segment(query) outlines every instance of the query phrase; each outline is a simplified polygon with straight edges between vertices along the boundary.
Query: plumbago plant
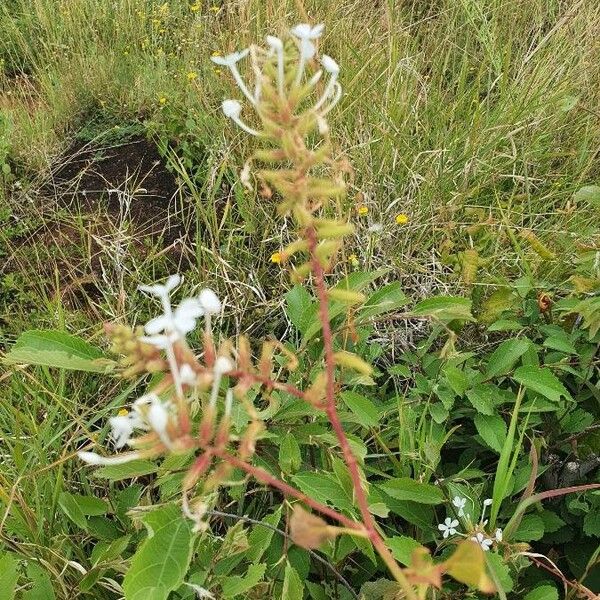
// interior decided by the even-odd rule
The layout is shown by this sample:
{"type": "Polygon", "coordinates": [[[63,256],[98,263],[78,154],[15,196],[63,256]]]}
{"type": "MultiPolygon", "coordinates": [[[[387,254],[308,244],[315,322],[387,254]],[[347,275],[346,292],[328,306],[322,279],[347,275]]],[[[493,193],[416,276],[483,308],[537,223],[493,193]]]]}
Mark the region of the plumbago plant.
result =
{"type": "MultiPolygon", "coordinates": [[[[363,599],[418,600],[493,594],[505,599],[513,586],[509,567],[517,572],[531,563],[556,566],[523,543],[539,538],[537,529],[566,523],[546,509],[543,518],[524,513],[530,507],[571,492],[592,492],[598,485],[578,485],[574,475],[559,488],[533,493],[539,469],[539,443],[532,437],[529,460],[521,456],[528,424],[542,429],[544,422],[537,412],[567,417],[573,398],[550,369],[566,363],[562,355],[549,354],[539,366],[538,346],[592,359],[579,366],[593,392],[593,342],[571,350],[579,335],[565,340],[558,326],[546,327],[553,345],[523,336],[502,342],[489,358],[459,353],[455,349],[457,323],[473,322],[470,300],[443,296],[422,301],[406,317],[433,321],[433,332],[417,353],[404,353],[390,371],[409,379],[415,370],[414,386],[399,397],[400,425],[376,431],[379,415],[375,404],[355,391],[356,385],[372,382],[377,345],[368,342],[367,320],[405,305],[406,299],[393,282],[366,298],[362,291],[378,274],[354,274],[335,282],[336,258],[354,230],[351,224],[336,217],[336,202],[344,193],[347,164],[334,158],[327,115],[341,98],[340,70],[333,57],[316,55],[323,25],[300,24],[284,40],[269,35],[265,49],[257,46],[212,60],[231,71],[244,100],[225,99],[222,112],[257,142],[241,173],[242,183],[253,190],[257,183],[263,196],[278,199],[277,213],[293,225],[294,240],[277,254],[277,261],[288,269],[295,286],[286,296],[292,320],[303,335],[302,352],[279,340],[226,339],[215,326],[224,306],[213,290],[205,289],[173,306],[171,298],[183,279],[175,274],[162,283],[139,288],[160,303],[162,313],[138,328],[112,323],[104,327],[120,360],[117,367],[86,342],[61,333],[26,332],[7,357],[12,363],[32,363],[99,372],[117,370],[124,379],[151,378],[145,393],[108,420],[115,452],[97,451],[96,443],[80,448],[79,459],[98,468],[94,475],[116,481],[159,473],[160,503],[152,495],[143,502],[136,483],[116,493],[114,515],[124,523],[132,516],[144,523],[149,535],[107,536],[108,522],[94,521],[107,512],[98,499],[62,493],[58,504],[74,523],[103,540],[95,546],[80,588],[90,590],[97,582],[128,599],[271,597],[298,600],[304,597],[302,578],[288,561],[281,583],[259,589],[267,566],[262,560],[276,530],[330,569],[345,588],[339,597],[358,597],[349,582],[322,557],[344,557],[357,548],[392,579],[358,579],[363,599]],[[299,440],[289,432],[283,434],[271,420],[285,400],[290,413],[315,420],[305,424],[305,436],[326,441],[335,476],[322,472],[295,475],[302,460],[299,440]],[[278,529],[282,506],[261,521],[220,511],[224,490],[239,500],[252,479],[283,497],[289,516],[286,533],[278,529]],[[376,483],[367,481],[364,442],[344,428],[349,419],[343,407],[349,407],[355,422],[370,429],[391,467],[374,468],[376,483]],[[436,558],[410,535],[384,535],[389,507],[416,528],[405,531],[436,548],[436,558]],[[484,475],[477,461],[491,452],[494,469],[491,499],[482,494],[488,482],[470,486],[465,483],[484,475]],[[460,457],[441,466],[441,449],[465,422],[475,427],[456,436],[460,457]],[[258,452],[276,438],[279,451],[280,474],[258,452]],[[212,517],[238,518],[217,544],[212,517]],[[122,584],[107,576],[104,565],[124,574],[122,584]],[[245,82],[239,66],[248,61],[253,85],[245,82]],[[236,571],[245,552],[251,564],[243,575],[236,571]],[[238,525],[247,522],[256,526],[247,540],[238,525]],[[428,352],[440,335],[446,339],[441,351],[428,352]],[[201,326],[199,349],[187,342],[201,326]],[[433,506],[445,507],[445,517],[434,521],[433,506]],[[508,509],[505,500],[522,491],[521,499],[508,509]],[[135,549],[125,568],[120,562],[132,544],[135,549]],[[508,427],[499,412],[507,404],[508,427]]],[[[585,434],[593,419],[586,411],[568,433],[585,434]]],[[[553,587],[542,585],[529,600],[558,598],[553,587]]],[[[573,508],[600,514],[595,495],[573,508]]],[[[322,600],[326,589],[306,581],[311,598],[322,600]]],[[[594,598],[592,591],[563,578],[582,597],[594,598]]],[[[524,298],[526,308],[540,304],[524,298]]],[[[595,521],[591,519],[586,528],[593,533],[595,521]]],[[[573,366],[571,376],[582,376],[573,366]]]]}

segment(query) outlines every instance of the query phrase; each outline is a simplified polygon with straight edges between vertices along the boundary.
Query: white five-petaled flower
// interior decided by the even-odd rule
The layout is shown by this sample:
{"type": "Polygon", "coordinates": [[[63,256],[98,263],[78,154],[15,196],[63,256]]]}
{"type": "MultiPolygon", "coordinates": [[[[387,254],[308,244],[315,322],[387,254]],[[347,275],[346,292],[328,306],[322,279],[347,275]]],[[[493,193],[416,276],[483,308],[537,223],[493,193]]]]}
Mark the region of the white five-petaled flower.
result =
{"type": "Polygon", "coordinates": [[[464,516],[464,509],[466,505],[467,499],[459,496],[455,496],[452,501],[452,503],[458,510],[458,516],[460,517],[464,516]]]}
{"type": "Polygon", "coordinates": [[[484,533],[478,532],[476,535],[471,537],[470,539],[475,542],[479,544],[484,551],[489,551],[489,550],[493,543],[492,539],[487,537],[484,533]]]}
{"type": "Polygon", "coordinates": [[[324,28],[323,24],[312,26],[309,24],[303,23],[292,28],[291,32],[299,41],[300,56],[295,81],[295,86],[300,85],[304,72],[306,61],[312,59],[317,49],[312,41],[317,39],[322,35],[324,28]]]}
{"type": "Polygon", "coordinates": [[[457,531],[456,527],[460,524],[458,520],[447,517],[442,524],[438,524],[438,528],[443,534],[443,538],[445,539],[452,535],[456,535],[457,531]]]}
{"type": "Polygon", "coordinates": [[[143,285],[138,286],[139,290],[147,292],[162,299],[167,298],[168,299],[170,294],[181,282],[181,277],[179,274],[175,274],[168,277],[167,281],[163,284],[143,285]]]}
{"type": "Polygon", "coordinates": [[[178,334],[183,336],[193,330],[196,325],[196,319],[200,317],[204,314],[204,310],[199,300],[191,298],[182,301],[172,314],[166,313],[150,320],[145,326],[146,333],[151,336],[160,333],[164,331],[178,334]]]}
{"type": "Polygon", "coordinates": [[[144,428],[144,423],[139,413],[135,410],[123,415],[118,415],[109,419],[109,423],[111,427],[111,435],[115,448],[119,449],[127,445],[135,429],[140,429],[144,428]]]}
{"type": "Polygon", "coordinates": [[[300,39],[306,39],[311,40],[318,39],[322,34],[324,30],[324,24],[319,24],[312,26],[306,23],[302,23],[297,25],[291,29],[291,33],[296,37],[300,39]]]}

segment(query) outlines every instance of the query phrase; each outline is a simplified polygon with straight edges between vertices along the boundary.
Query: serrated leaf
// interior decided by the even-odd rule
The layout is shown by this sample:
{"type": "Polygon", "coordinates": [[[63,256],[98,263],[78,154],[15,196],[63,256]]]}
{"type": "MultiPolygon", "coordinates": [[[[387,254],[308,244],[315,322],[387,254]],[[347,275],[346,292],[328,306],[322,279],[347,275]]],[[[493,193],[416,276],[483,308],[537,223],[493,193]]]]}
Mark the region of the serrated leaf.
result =
{"type": "Polygon", "coordinates": [[[226,578],[222,585],[222,593],[224,598],[231,598],[247,592],[261,581],[266,570],[266,563],[258,563],[250,566],[245,576],[233,576],[226,578]]]}
{"type": "Polygon", "coordinates": [[[486,373],[486,378],[489,379],[508,373],[514,366],[519,359],[528,349],[530,345],[530,341],[522,338],[517,338],[502,342],[491,355],[488,361],[486,373]]]}
{"type": "Polygon", "coordinates": [[[158,466],[150,461],[143,459],[139,459],[130,461],[126,463],[118,465],[109,465],[101,467],[93,472],[94,477],[108,479],[114,481],[119,481],[124,479],[128,479],[154,473],[158,471],[158,466]]]}
{"type": "Polygon", "coordinates": [[[588,536],[600,537],[600,510],[591,510],[584,518],[583,529],[584,533],[588,536]]]}
{"type": "Polygon", "coordinates": [[[281,600],[303,600],[304,594],[304,586],[296,570],[287,562],[285,570],[281,600]]]}
{"type": "Polygon", "coordinates": [[[373,402],[367,398],[353,391],[344,391],[341,395],[343,401],[354,414],[359,418],[363,426],[370,427],[375,427],[379,421],[379,411],[373,402]]]}
{"type": "Polygon", "coordinates": [[[384,492],[393,498],[400,500],[416,502],[422,504],[434,505],[443,503],[445,499],[444,495],[440,488],[431,484],[423,483],[407,477],[391,479],[379,485],[384,492]]]}
{"type": "Polygon", "coordinates": [[[329,473],[323,472],[308,472],[296,474],[292,478],[293,483],[304,493],[322,503],[331,505],[340,510],[350,512],[354,512],[354,504],[353,499],[349,497],[342,485],[334,476],[329,473]]]}
{"type": "Polygon", "coordinates": [[[474,320],[471,311],[472,301],[468,298],[445,296],[439,296],[420,301],[411,312],[414,317],[432,317],[443,322],[449,322],[455,320],[463,320],[470,321],[474,320]]]}
{"type": "Polygon", "coordinates": [[[268,515],[261,520],[266,526],[256,524],[248,537],[248,543],[249,547],[246,553],[246,558],[251,562],[258,562],[270,545],[275,532],[272,528],[278,526],[281,518],[282,507],[280,505],[273,513],[268,515]]]}
{"type": "Polygon", "coordinates": [[[544,534],[544,522],[541,516],[534,514],[526,514],[521,521],[518,528],[512,537],[516,541],[520,541],[527,542],[540,540],[544,534]]]}
{"type": "Polygon", "coordinates": [[[551,585],[543,585],[537,587],[530,591],[524,596],[523,600],[558,600],[559,596],[558,592],[555,586],[551,585]]]}
{"type": "Polygon", "coordinates": [[[23,333],[2,361],[11,364],[27,364],[90,372],[104,373],[110,372],[114,367],[115,363],[105,357],[99,349],[91,345],[81,338],[62,331],[52,330],[43,331],[39,330],[31,330],[23,333]]]}
{"type": "Polygon", "coordinates": [[[495,579],[499,582],[502,589],[505,593],[509,593],[513,590],[514,584],[508,565],[504,561],[502,555],[494,552],[486,552],[485,557],[488,568],[494,573],[495,579]]]}
{"type": "Polygon", "coordinates": [[[18,563],[11,553],[3,553],[0,557],[0,600],[13,600],[16,586],[19,577],[18,570],[18,563]]]}
{"type": "Polygon", "coordinates": [[[286,310],[288,317],[292,323],[298,330],[301,334],[305,335],[309,327],[317,318],[317,304],[315,300],[303,286],[295,286],[285,294],[286,310]]]}
{"type": "Polygon", "coordinates": [[[30,562],[27,567],[27,575],[32,583],[32,587],[22,594],[22,600],[54,600],[56,598],[49,574],[40,566],[36,563],[30,562]]]}
{"type": "Polygon", "coordinates": [[[507,427],[505,421],[498,415],[489,415],[477,414],[474,418],[474,424],[479,434],[485,443],[496,452],[500,453],[506,439],[507,431],[507,427]]]}
{"type": "Polygon", "coordinates": [[[471,404],[477,411],[478,413],[486,415],[493,415],[495,406],[494,399],[494,391],[498,389],[492,386],[480,384],[475,386],[471,389],[466,391],[466,396],[471,404]]]}
{"type": "Polygon", "coordinates": [[[280,442],[279,453],[279,465],[284,473],[292,473],[297,471],[300,467],[302,463],[300,447],[295,437],[292,433],[289,432],[283,436],[280,442]]]}
{"type": "Polygon", "coordinates": [[[513,375],[513,379],[528,389],[540,394],[554,402],[559,402],[562,396],[571,401],[571,397],[569,393],[560,381],[548,368],[531,365],[527,365],[518,368],[513,375]]]}
{"type": "Polygon", "coordinates": [[[180,507],[171,505],[146,514],[142,520],[148,531],[148,537],[139,547],[132,559],[131,565],[124,578],[123,585],[126,600],[166,600],[170,593],[182,585],[189,566],[195,536],[192,532],[192,523],[182,515],[180,507]]]}
{"type": "Polygon", "coordinates": [[[395,559],[405,566],[410,566],[412,554],[415,549],[422,548],[424,547],[413,538],[402,535],[400,536],[395,536],[386,540],[386,544],[391,551],[395,559]]]}

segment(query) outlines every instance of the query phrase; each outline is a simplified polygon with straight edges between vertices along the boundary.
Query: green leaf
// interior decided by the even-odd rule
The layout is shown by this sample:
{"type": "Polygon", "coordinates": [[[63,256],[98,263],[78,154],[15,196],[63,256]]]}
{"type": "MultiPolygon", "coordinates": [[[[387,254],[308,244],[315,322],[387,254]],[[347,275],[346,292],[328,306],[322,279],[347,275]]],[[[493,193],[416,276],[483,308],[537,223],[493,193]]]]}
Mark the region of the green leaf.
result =
{"type": "Polygon", "coordinates": [[[474,320],[471,311],[472,301],[468,298],[445,296],[437,296],[419,302],[413,309],[412,314],[416,317],[431,317],[443,322],[449,322],[455,320],[463,320],[470,321],[474,320]]]}
{"type": "Polygon", "coordinates": [[[279,465],[284,473],[292,473],[297,471],[301,467],[302,461],[300,447],[295,436],[289,432],[283,436],[280,442],[279,453],[279,465]]]}
{"type": "Polygon", "coordinates": [[[545,585],[539,586],[535,588],[526,594],[523,600],[558,600],[559,596],[558,592],[555,586],[547,584],[549,585],[545,585]]]}
{"type": "Polygon", "coordinates": [[[354,414],[359,418],[361,423],[367,427],[375,427],[379,421],[379,411],[373,402],[367,398],[353,391],[344,391],[341,395],[343,401],[354,414]]]}
{"type": "Polygon", "coordinates": [[[298,330],[301,334],[305,335],[309,327],[317,318],[317,303],[309,293],[303,286],[297,285],[287,292],[284,297],[286,302],[286,312],[291,322],[298,330]]]}
{"type": "Polygon", "coordinates": [[[489,359],[487,367],[486,378],[489,379],[508,373],[514,366],[521,356],[526,352],[529,347],[531,342],[527,339],[521,338],[514,338],[516,339],[507,340],[501,343],[492,354],[489,359]]]}
{"type": "Polygon", "coordinates": [[[585,202],[595,207],[600,207],[600,185],[590,185],[580,188],[574,195],[574,200],[577,202],[585,202]]]}
{"type": "Polygon", "coordinates": [[[2,361],[11,364],[28,364],[99,373],[106,373],[111,371],[115,363],[105,357],[99,349],[89,344],[81,338],[62,331],[52,330],[43,331],[39,330],[30,330],[21,335],[2,361]]]}
{"type": "Polygon", "coordinates": [[[475,386],[471,389],[466,391],[466,396],[471,404],[477,411],[478,413],[486,415],[493,415],[495,406],[494,399],[494,392],[498,389],[494,386],[480,384],[475,386]]]}
{"type": "Polygon", "coordinates": [[[304,586],[296,570],[288,563],[287,565],[286,563],[281,600],[303,600],[304,594],[304,586]]]}
{"type": "Polygon", "coordinates": [[[352,513],[355,508],[353,500],[346,492],[342,485],[334,476],[329,473],[323,472],[305,472],[293,476],[292,479],[295,485],[304,493],[318,501],[325,504],[331,505],[338,509],[352,513]]]}
{"type": "Polygon", "coordinates": [[[595,509],[597,510],[592,510],[584,516],[583,530],[587,536],[591,536],[600,537],[600,509],[595,509]]]}
{"type": "Polygon", "coordinates": [[[0,600],[13,600],[18,579],[18,563],[11,553],[3,553],[0,557],[0,600]]]}
{"type": "Polygon", "coordinates": [[[554,402],[559,402],[562,396],[571,401],[571,397],[569,393],[560,381],[548,368],[531,365],[526,365],[518,368],[513,375],[513,379],[528,389],[538,393],[544,396],[554,402]]]}
{"type": "Polygon", "coordinates": [[[182,516],[180,506],[169,505],[145,515],[142,520],[148,531],[148,537],[138,548],[123,581],[123,588],[125,592],[125,600],[166,600],[171,592],[181,586],[188,569],[192,553],[194,538],[191,521],[182,516]]]}
{"type": "Polygon", "coordinates": [[[422,545],[414,539],[410,537],[401,535],[402,536],[395,536],[386,540],[387,545],[392,552],[393,556],[403,565],[408,566],[411,562],[412,553],[413,553],[415,549],[423,547],[422,545]]]}
{"type": "Polygon", "coordinates": [[[402,290],[399,282],[393,282],[384,286],[370,296],[359,312],[358,319],[361,321],[382,314],[396,310],[406,305],[409,300],[402,290]]]}
{"type": "Polygon", "coordinates": [[[69,519],[75,523],[80,529],[87,529],[87,521],[83,512],[73,494],[62,492],[58,499],[58,504],[69,519]]]}
{"type": "Polygon", "coordinates": [[[486,563],[489,568],[494,574],[497,581],[499,581],[502,590],[506,593],[510,593],[514,587],[514,583],[511,577],[509,567],[504,561],[502,555],[492,552],[486,552],[485,555],[486,563]]]}
{"type": "Polygon", "coordinates": [[[474,418],[474,424],[479,434],[485,443],[491,448],[499,453],[501,452],[507,435],[507,427],[505,421],[498,415],[489,415],[477,414],[474,418]]]}
{"type": "Polygon", "coordinates": [[[250,566],[245,576],[233,576],[226,578],[222,585],[222,593],[224,598],[231,598],[245,593],[261,581],[266,570],[266,563],[259,563],[250,566]]]}
{"type": "Polygon", "coordinates": [[[534,514],[526,514],[521,521],[518,528],[513,536],[513,540],[525,542],[536,541],[540,540],[544,534],[544,522],[541,516],[534,514]]]}
{"type": "Polygon", "coordinates": [[[157,472],[159,467],[152,462],[144,459],[137,459],[118,465],[109,465],[101,467],[94,471],[94,477],[102,478],[117,481],[137,477],[157,472]]]}
{"type": "Polygon", "coordinates": [[[249,547],[246,553],[246,557],[250,562],[255,563],[261,559],[264,553],[269,547],[275,532],[271,527],[277,527],[281,518],[282,506],[280,505],[275,512],[266,516],[260,521],[268,526],[256,524],[253,528],[248,538],[248,543],[249,547]]]}
{"type": "Polygon", "coordinates": [[[30,589],[23,593],[22,600],[55,600],[56,597],[54,591],[49,575],[43,568],[36,563],[30,562],[27,568],[27,575],[33,584],[30,589]]]}
{"type": "Polygon", "coordinates": [[[438,486],[426,483],[422,483],[408,477],[391,479],[380,485],[381,489],[390,496],[398,500],[412,501],[422,504],[434,505],[443,503],[445,500],[444,495],[438,486]]]}
{"type": "Polygon", "coordinates": [[[570,340],[568,335],[565,333],[549,336],[543,343],[544,347],[562,352],[566,354],[576,354],[579,352],[577,350],[570,340]]]}

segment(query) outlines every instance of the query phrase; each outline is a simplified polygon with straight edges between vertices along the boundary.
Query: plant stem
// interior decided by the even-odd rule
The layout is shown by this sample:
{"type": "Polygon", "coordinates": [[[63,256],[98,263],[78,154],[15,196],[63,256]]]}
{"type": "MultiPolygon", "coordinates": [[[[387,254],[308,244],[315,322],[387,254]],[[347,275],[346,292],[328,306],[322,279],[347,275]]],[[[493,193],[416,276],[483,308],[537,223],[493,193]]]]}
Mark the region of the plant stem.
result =
{"type": "Polygon", "coordinates": [[[401,569],[393,557],[376,528],[375,522],[369,510],[368,501],[361,482],[361,476],[358,465],[347,438],[337,411],[335,397],[335,364],[333,344],[333,336],[329,319],[328,301],[324,270],[316,253],[317,247],[317,235],[314,227],[310,226],[306,230],[306,237],[308,242],[315,287],[319,304],[319,316],[322,328],[327,382],[326,389],[326,412],[342,450],[343,455],[350,474],[355,496],[369,539],[396,580],[401,584],[405,591],[407,600],[417,600],[417,597],[401,569]]]}

